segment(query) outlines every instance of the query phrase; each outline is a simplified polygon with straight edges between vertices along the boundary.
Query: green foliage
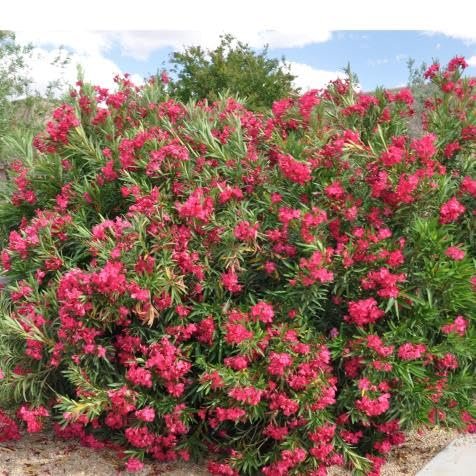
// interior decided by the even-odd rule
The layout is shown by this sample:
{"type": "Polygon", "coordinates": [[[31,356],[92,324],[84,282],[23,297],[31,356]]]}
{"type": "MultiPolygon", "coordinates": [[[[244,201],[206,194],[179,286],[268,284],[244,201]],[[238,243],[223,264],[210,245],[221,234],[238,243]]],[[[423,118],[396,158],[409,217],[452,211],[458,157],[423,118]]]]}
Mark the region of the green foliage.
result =
{"type": "Polygon", "coordinates": [[[220,93],[234,94],[244,99],[247,106],[254,110],[260,110],[271,107],[272,103],[276,100],[289,95],[295,91],[292,85],[294,77],[290,72],[289,67],[285,62],[267,57],[267,46],[259,54],[254,51],[246,44],[236,40],[230,35],[221,36],[221,41],[218,47],[213,50],[205,50],[199,46],[192,46],[187,48],[182,52],[174,52],[170,60],[177,77],[171,84],[172,95],[183,101],[207,99],[211,101],[217,100],[220,93]]]}
{"type": "Polygon", "coordinates": [[[7,408],[20,407],[19,419],[39,429],[48,409],[59,435],[77,437],[90,446],[112,441],[125,449],[132,465],[150,456],[158,459],[207,458],[212,474],[253,476],[257,474],[319,475],[327,466],[346,466],[357,474],[375,473],[390,448],[403,442],[405,429],[435,424],[475,430],[475,275],[474,83],[461,77],[457,57],[448,76],[458,88],[445,88],[445,71],[434,76],[435,96],[426,103],[422,136],[414,139],[408,127],[414,104],[410,93],[399,95],[380,89],[373,95],[357,94],[350,78],[333,82],[327,90],[278,100],[266,115],[250,111],[238,101],[223,95],[213,104],[176,102],[162,82],[152,81],[137,89],[127,79],[118,79],[118,91],[99,96],[90,84],[82,84],[55,113],[46,131],[34,138],[7,140],[10,153],[23,159],[12,164],[12,181],[0,204],[5,245],[0,257],[7,284],[2,295],[0,325],[0,403],[7,408]]]}

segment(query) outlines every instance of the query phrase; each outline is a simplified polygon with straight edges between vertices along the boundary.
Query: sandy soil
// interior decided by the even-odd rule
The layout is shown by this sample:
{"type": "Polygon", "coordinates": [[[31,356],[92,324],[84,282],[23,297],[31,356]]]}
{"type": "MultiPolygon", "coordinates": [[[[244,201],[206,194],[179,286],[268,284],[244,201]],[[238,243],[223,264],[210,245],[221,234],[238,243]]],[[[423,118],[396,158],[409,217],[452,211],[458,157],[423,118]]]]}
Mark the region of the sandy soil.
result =
{"type": "MultiPolygon", "coordinates": [[[[61,441],[48,434],[36,434],[27,436],[18,442],[0,444],[0,476],[103,476],[128,474],[121,470],[122,464],[114,453],[109,451],[96,451],[82,447],[75,443],[61,441]]],[[[413,432],[409,434],[406,442],[391,453],[388,463],[383,467],[382,476],[413,476],[438,452],[446,446],[457,436],[457,432],[440,429],[434,429],[421,433],[413,432]]],[[[137,475],[144,476],[162,475],[167,476],[204,476],[208,474],[206,470],[196,465],[183,463],[169,464],[150,463],[137,475]]],[[[332,471],[332,476],[348,476],[348,472],[340,470],[332,471]]]]}

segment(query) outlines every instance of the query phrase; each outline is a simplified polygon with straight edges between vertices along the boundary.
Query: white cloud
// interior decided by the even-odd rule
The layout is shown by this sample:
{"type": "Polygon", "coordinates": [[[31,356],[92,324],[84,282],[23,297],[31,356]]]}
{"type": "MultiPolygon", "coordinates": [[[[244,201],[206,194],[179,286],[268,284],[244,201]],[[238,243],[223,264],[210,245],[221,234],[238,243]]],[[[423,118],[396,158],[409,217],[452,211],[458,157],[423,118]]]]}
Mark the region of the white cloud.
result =
{"type": "Polygon", "coordinates": [[[476,67],[476,55],[474,55],[466,59],[467,62],[470,67],[476,67]]]}
{"type": "Polygon", "coordinates": [[[388,64],[390,60],[387,58],[380,58],[376,59],[369,59],[367,62],[369,65],[373,67],[378,66],[384,64],[388,64]]]}
{"type": "Polygon", "coordinates": [[[80,31],[15,31],[17,42],[24,44],[31,43],[35,46],[51,48],[58,48],[63,46],[79,54],[88,55],[100,55],[110,49],[113,43],[111,36],[108,32],[80,31]]]}
{"type": "Polygon", "coordinates": [[[440,34],[456,39],[461,40],[468,45],[476,43],[476,30],[473,25],[466,26],[462,25],[460,28],[458,27],[454,29],[444,27],[440,29],[433,29],[423,32],[425,35],[432,36],[440,34]]]}
{"type": "Polygon", "coordinates": [[[271,48],[300,47],[310,44],[328,41],[331,37],[331,32],[324,29],[316,29],[310,32],[282,31],[271,30],[257,31],[215,28],[200,30],[166,30],[144,31],[106,31],[100,32],[88,31],[80,32],[74,31],[16,32],[18,41],[24,44],[30,42],[35,45],[47,47],[58,47],[63,46],[81,54],[102,54],[110,50],[116,42],[120,47],[122,54],[140,60],[147,60],[151,53],[159,48],[170,47],[180,50],[187,46],[194,45],[200,45],[205,48],[214,48],[220,43],[220,35],[230,33],[241,41],[247,43],[254,48],[261,48],[266,44],[271,48]]]}
{"type": "MultiPolygon", "coordinates": [[[[64,50],[55,49],[49,50],[42,48],[34,48],[29,59],[27,71],[29,76],[33,79],[33,88],[42,93],[46,91],[48,84],[53,80],[60,80],[63,85],[63,92],[70,85],[74,85],[78,76],[78,65],[82,67],[85,80],[103,87],[114,89],[116,85],[113,81],[114,76],[118,74],[122,74],[121,69],[111,60],[99,54],[74,53],[66,55],[64,50]],[[55,58],[65,59],[67,55],[69,58],[69,62],[62,67],[58,61],[55,65],[55,58]]],[[[142,80],[138,75],[132,75],[131,80],[137,84],[141,84],[142,80]]]]}
{"type": "Polygon", "coordinates": [[[298,77],[294,80],[295,86],[302,88],[303,92],[310,89],[317,89],[322,88],[328,84],[332,80],[339,78],[345,78],[345,73],[337,71],[333,71],[316,69],[309,65],[296,62],[288,62],[290,65],[291,73],[298,77]]]}
{"type": "MultiPolygon", "coordinates": [[[[16,37],[19,43],[24,44],[30,43],[34,46],[27,63],[27,71],[33,82],[33,88],[44,94],[49,83],[53,80],[60,80],[64,86],[72,85],[76,82],[78,75],[78,66],[81,66],[86,80],[98,85],[112,89],[116,87],[113,78],[118,74],[124,73],[114,61],[107,57],[108,52],[114,44],[114,34],[107,32],[54,32],[16,32],[16,37]],[[61,66],[59,62],[54,63],[57,58],[64,59],[69,58],[67,64],[61,66]]],[[[130,79],[137,84],[141,84],[144,79],[135,73],[130,79]]]]}
{"type": "MultiPolygon", "coordinates": [[[[212,48],[218,45],[220,34],[226,33],[215,29],[199,31],[181,31],[177,30],[149,31],[118,31],[98,32],[56,31],[46,32],[24,31],[16,32],[18,42],[24,44],[30,43],[35,45],[29,65],[30,76],[34,79],[34,87],[43,93],[51,80],[61,77],[64,82],[74,84],[77,78],[77,64],[83,67],[86,79],[105,87],[113,87],[113,77],[121,71],[117,64],[107,57],[114,44],[119,45],[122,55],[145,61],[153,51],[165,47],[171,47],[175,49],[182,49],[187,46],[199,44],[205,48],[212,48]],[[51,64],[60,52],[59,47],[63,47],[69,52],[70,62],[62,69],[51,64]]],[[[237,38],[253,47],[260,48],[267,44],[271,47],[299,47],[309,43],[321,42],[329,39],[331,35],[330,31],[316,29],[313,33],[296,32],[254,31],[231,32],[237,38]]],[[[296,63],[296,74],[304,78],[311,78],[315,88],[320,87],[328,80],[336,77],[335,73],[313,69],[309,66],[296,63]]],[[[134,74],[131,79],[138,84],[143,79],[134,74]]]]}

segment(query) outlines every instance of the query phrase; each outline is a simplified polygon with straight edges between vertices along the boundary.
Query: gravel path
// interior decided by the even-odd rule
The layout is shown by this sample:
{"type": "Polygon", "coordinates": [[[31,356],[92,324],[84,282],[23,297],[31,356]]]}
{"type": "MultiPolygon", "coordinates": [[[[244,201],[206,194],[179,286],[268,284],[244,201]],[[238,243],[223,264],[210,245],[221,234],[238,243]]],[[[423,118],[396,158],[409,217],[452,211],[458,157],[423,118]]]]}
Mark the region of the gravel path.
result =
{"type": "MultiPolygon", "coordinates": [[[[128,474],[121,470],[123,464],[112,451],[96,451],[82,447],[75,443],[62,441],[49,434],[35,434],[26,436],[18,442],[0,444],[0,476],[103,476],[128,474]]],[[[388,462],[383,468],[382,476],[413,476],[437,453],[446,446],[457,436],[457,432],[440,429],[433,429],[422,433],[411,432],[403,445],[392,452],[388,462]]],[[[169,464],[150,463],[137,475],[144,476],[162,475],[167,476],[204,476],[208,474],[206,470],[196,465],[183,463],[169,464]]],[[[338,469],[330,471],[330,476],[348,476],[349,472],[338,469]]]]}

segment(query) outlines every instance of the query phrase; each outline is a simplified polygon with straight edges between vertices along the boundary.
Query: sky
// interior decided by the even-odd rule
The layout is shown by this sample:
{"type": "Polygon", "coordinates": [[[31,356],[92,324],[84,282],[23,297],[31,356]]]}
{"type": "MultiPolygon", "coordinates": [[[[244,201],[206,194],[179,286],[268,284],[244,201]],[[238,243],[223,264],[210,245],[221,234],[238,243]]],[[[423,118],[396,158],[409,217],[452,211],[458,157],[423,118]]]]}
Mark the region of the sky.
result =
{"type": "Polygon", "coordinates": [[[30,73],[38,89],[43,90],[49,81],[62,75],[65,81],[73,83],[77,76],[77,64],[82,64],[86,79],[104,87],[113,87],[113,75],[128,72],[138,84],[146,77],[168,67],[170,53],[191,45],[202,45],[205,49],[217,47],[220,34],[230,33],[259,52],[265,43],[269,45],[268,55],[279,59],[284,55],[296,77],[295,84],[303,89],[321,88],[329,81],[343,75],[343,69],[348,63],[358,76],[361,88],[366,92],[380,86],[391,88],[405,85],[408,78],[407,60],[412,57],[417,65],[437,59],[443,64],[456,55],[464,56],[470,65],[466,74],[476,77],[476,2],[465,0],[442,1],[438,0],[401,0],[386,7],[383,2],[342,0],[337,3],[312,0],[241,0],[237,2],[222,0],[177,0],[170,2],[155,0],[81,0],[81,8],[65,9],[63,0],[17,0],[8,4],[0,20],[0,28],[16,31],[18,42],[35,46],[29,63],[30,73]],[[50,64],[60,54],[64,56],[66,51],[71,60],[62,70],[50,64]],[[20,14],[28,8],[29,16],[20,14]]]}
{"type": "MultiPolygon", "coordinates": [[[[294,38],[275,32],[271,35],[236,34],[238,38],[249,42],[256,51],[260,51],[265,42],[269,43],[268,56],[280,59],[283,55],[297,77],[295,83],[303,89],[321,88],[330,80],[343,75],[343,69],[349,62],[353,71],[357,73],[361,88],[367,91],[379,86],[390,88],[404,86],[408,78],[407,60],[412,57],[418,66],[421,62],[431,63],[435,58],[444,64],[455,55],[463,55],[470,64],[466,74],[476,76],[476,39],[453,37],[443,33],[427,31],[378,31],[353,30],[349,31],[331,31],[321,38],[294,38]]],[[[160,70],[169,68],[168,60],[172,52],[193,44],[200,44],[206,48],[214,48],[219,40],[219,33],[203,35],[199,32],[179,31],[40,32],[16,31],[17,39],[23,43],[31,42],[35,47],[30,65],[30,72],[40,90],[54,77],[61,74],[68,83],[76,79],[76,64],[82,64],[86,78],[110,88],[115,73],[129,73],[137,83],[160,70]],[[70,63],[62,70],[49,64],[58,55],[60,46],[64,46],[62,54],[70,56],[70,63]]]]}

